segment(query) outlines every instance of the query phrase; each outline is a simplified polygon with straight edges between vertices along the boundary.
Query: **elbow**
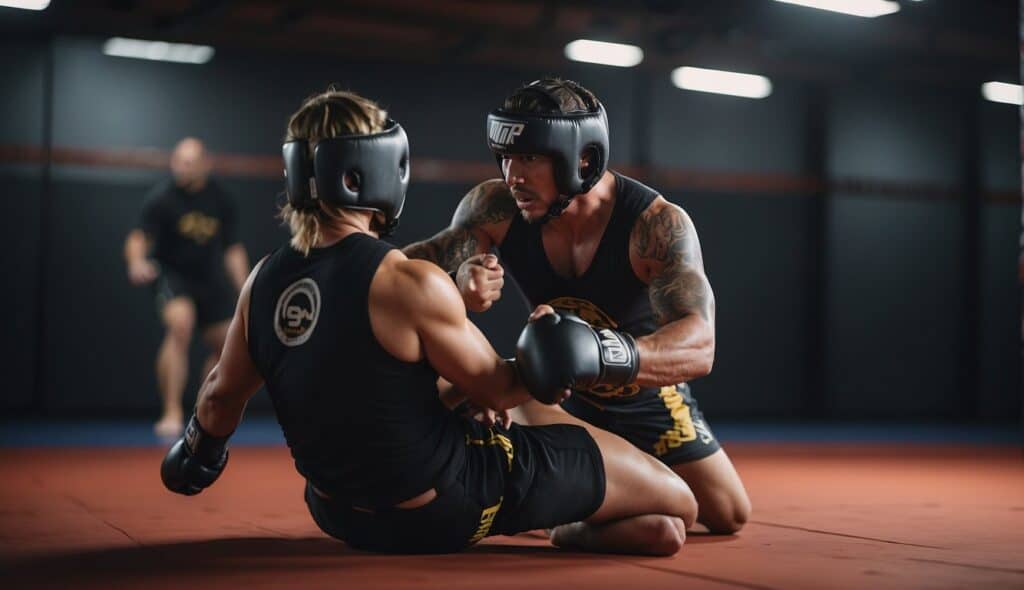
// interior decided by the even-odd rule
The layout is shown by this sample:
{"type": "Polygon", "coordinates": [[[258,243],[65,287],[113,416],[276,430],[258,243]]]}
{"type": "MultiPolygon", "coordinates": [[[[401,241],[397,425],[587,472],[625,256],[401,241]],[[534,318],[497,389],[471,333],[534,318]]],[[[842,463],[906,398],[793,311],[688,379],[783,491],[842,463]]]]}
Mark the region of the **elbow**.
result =
{"type": "Polygon", "coordinates": [[[695,367],[688,380],[704,377],[711,373],[713,366],[713,360],[701,360],[695,367]]]}
{"type": "Polygon", "coordinates": [[[696,364],[694,378],[704,377],[710,374],[713,368],[715,353],[715,349],[714,342],[712,341],[702,348],[698,361],[696,364]]]}

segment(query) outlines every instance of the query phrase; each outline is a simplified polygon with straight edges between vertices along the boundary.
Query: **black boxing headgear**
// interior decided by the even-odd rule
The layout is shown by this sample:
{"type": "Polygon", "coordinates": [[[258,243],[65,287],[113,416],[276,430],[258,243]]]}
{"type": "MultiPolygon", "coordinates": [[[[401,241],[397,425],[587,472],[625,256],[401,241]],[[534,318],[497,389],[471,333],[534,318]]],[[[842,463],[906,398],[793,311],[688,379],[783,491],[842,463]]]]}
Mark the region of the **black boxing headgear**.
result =
{"type": "Polygon", "coordinates": [[[408,138],[403,128],[395,120],[387,119],[383,132],[364,135],[345,135],[321,140],[317,143],[312,160],[308,155],[308,141],[298,140],[283,143],[282,150],[284,160],[287,198],[292,207],[299,210],[312,210],[318,206],[318,201],[344,208],[379,211],[385,215],[386,228],[380,234],[387,236],[397,227],[404,204],[410,176],[408,138]],[[357,186],[352,190],[345,182],[346,175],[351,175],[357,186]]]}
{"type": "Polygon", "coordinates": [[[596,111],[561,114],[548,114],[513,112],[497,109],[489,113],[487,121],[488,147],[493,152],[500,169],[503,156],[510,154],[536,154],[548,156],[552,159],[555,184],[562,198],[552,205],[544,221],[561,214],[575,195],[588,192],[600,180],[607,168],[609,153],[609,137],[607,116],[602,104],[598,102],[596,111]],[[585,154],[590,154],[587,168],[580,167],[580,158],[585,154]]]}

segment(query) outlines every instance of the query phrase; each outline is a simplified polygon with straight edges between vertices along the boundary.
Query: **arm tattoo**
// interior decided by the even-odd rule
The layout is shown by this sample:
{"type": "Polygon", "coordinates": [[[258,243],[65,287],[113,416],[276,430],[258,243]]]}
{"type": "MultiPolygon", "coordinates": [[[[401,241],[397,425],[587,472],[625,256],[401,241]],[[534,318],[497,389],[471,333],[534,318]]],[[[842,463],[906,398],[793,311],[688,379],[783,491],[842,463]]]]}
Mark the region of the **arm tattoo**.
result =
{"type": "Polygon", "coordinates": [[[503,181],[491,180],[482,183],[476,186],[465,196],[454,214],[452,225],[469,229],[483,225],[499,223],[509,220],[517,213],[517,208],[513,197],[503,181]]]}
{"type": "Polygon", "coordinates": [[[504,222],[512,218],[518,210],[503,181],[487,181],[476,186],[463,198],[454,215],[451,226],[426,240],[409,245],[402,251],[409,257],[429,260],[449,271],[454,271],[467,259],[478,253],[480,243],[473,230],[484,225],[504,222]]]}
{"type": "Polygon", "coordinates": [[[427,240],[411,244],[402,250],[410,258],[429,260],[447,271],[456,271],[461,263],[475,254],[479,242],[472,232],[462,228],[449,228],[444,230],[427,240]]]}
{"type": "Polygon", "coordinates": [[[714,300],[710,286],[704,274],[699,242],[693,225],[679,208],[669,205],[653,213],[644,212],[633,230],[633,245],[635,253],[639,258],[649,262],[655,270],[649,284],[649,294],[656,321],[662,325],[695,313],[710,322],[713,316],[714,300]]]}

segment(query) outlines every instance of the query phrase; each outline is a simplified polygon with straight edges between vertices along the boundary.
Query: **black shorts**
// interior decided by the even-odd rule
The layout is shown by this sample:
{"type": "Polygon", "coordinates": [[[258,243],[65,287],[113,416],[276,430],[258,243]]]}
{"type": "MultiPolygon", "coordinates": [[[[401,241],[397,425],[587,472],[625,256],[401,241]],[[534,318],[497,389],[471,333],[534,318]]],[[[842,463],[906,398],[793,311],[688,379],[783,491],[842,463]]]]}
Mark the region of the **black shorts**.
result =
{"type": "Polygon", "coordinates": [[[561,406],[574,416],[598,427],[621,436],[643,451],[657,458],[669,466],[695,461],[709,456],[721,448],[698,408],[687,384],[640,391],[636,396],[606,399],[584,392],[575,392],[561,406]]]}
{"type": "Polygon", "coordinates": [[[196,325],[202,329],[211,325],[230,320],[234,313],[237,296],[225,278],[218,273],[206,280],[188,277],[164,266],[154,284],[157,311],[162,313],[163,307],[172,299],[179,297],[188,297],[196,307],[196,325]]]}
{"type": "Polygon", "coordinates": [[[437,489],[438,497],[422,507],[411,509],[393,508],[372,512],[338,500],[320,498],[307,483],[305,499],[315,522],[326,533],[362,550],[391,553],[447,553],[459,551],[490,535],[511,534],[579,521],[595,513],[604,499],[606,483],[602,457],[597,444],[584,428],[571,425],[528,427],[514,424],[510,429],[488,428],[469,420],[465,420],[465,457],[452,484],[437,489]]]}

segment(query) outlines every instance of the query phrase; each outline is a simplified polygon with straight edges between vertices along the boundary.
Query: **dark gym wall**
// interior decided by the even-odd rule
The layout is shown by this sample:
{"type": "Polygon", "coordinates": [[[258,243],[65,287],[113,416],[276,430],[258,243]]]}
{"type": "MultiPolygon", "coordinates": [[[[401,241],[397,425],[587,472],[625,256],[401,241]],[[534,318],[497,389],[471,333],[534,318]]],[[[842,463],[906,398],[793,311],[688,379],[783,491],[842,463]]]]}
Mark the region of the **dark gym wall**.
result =
{"type": "MultiPolygon", "coordinates": [[[[960,202],[937,194],[851,194],[839,192],[832,195],[828,232],[828,327],[827,374],[828,408],[836,415],[874,418],[894,415],[953,416],[959,391],[956,371],[971,348],[963,343],[962,324],[964,267],[964,236],[960,202]]],[[[920,183],[955,187],[961,181],[963,150],[976,148],[964,145],[957,101],[922,88],[851,88],[833,95],[829,114],[828,171],[831,178],[862,178],[901,183],[920,183]]]]}
{"type": "Polygon", "coordinates": [[[981,134],[980,142],[981,180],[983,189],[995,198],[983,204],[981,220],[982,227],[980,305],[981,340],[980,347],[980,381],[978,385],[978,414],[984,420],[1004,420],[1021,414],[1020,397],[1014,394],[1021,391],[1020,364],[1021,319],[1019,280],[1017,274],[1021,222],[1020,189],[1021,167],[1019,158],[1010,155],[1020,153],[1020,127],[1019,110],[1012,105],[983,102],[980,116],[981,134]]]}
{"type": "MultiPolygon", "coordinates": [[[[718,306],[716,371],[693,386],[709,416],[788,418],[800,413],[807,396],[825,395],[830,417],[952,417],[954,382],[933,369],[958,362],[964,249],[959,204],[947,199],[832,193],[829,222],[829,320],[827,392],[807,392],[810,310],[814,296],[815,203],[811,194],[681,189],[647,180],[690,213],[699,231],[718,306]],[[866,403],[870,391],[894,401],[883,407],[866,403]],[[875,367],[865,371],[865,352],[875,347],[875,367]]],[[[381,101],[409,130],[413,152],[413,182],[396,244],[424,238],[444,226],[469,184],[416,181],[417,157],[493,163],[483,144],[483,115],[517,84],[548,72],[476,66],[347,63],[338,59],[221,50],[209,65],[189,66],[104,57],[97,39],[58,38],[54,46],[54,145],[92,149],[170,148],[182,135],[199,134],[215,152],[275,155],[287,117],[305,96],[335,81],[381,101]]],[[[46,277],[44,383],[7,389],[0,401],[5,408],[24,407],[38,390],[45,409],[60,412],[155,412],[157,403],[152,367],[160,332],[149,289],[131,289],[123,271],[122,241],[137,219],[144,194],[166,171],[58,165],[54,170],[46,277]]],[[[573,64],[562,72],[594,90],[610,110],[613,164],[644,164],[659,168],[804,177],[816,174],[808,160],[806,90],[782,80],[768,99],[759,101],[678,91],[661,74],[573,64]]],[[[963,168],[956,109],[941,93],[912,89],[843,88],[830,94],[827,123],[828,175],[955,185],[963,168]]],[[[1016,343],[1008,354],[1006,325],[1019,325],[1014,267],[1018,206],[989,203],[984,212],[982,347],[986,350],[979,403],[985,419],[1011,419],[1006,410],[1016,408],[1016,343]]],[[[240,207],[242,236],[253,262],[283,242],[285,234],[273,217],[279,184],[274,178],[220,178],[240,207]]],[[[0,124],[0,143],[40,145],[44,44],[25,44],[29,56],[0,71],[5,87],[37,88],[37,94],[5,94],[0,100],[27,114],[0,124]]],[[[1003,132],[1013,107],[984,105],[981,154],[986,189],[1018,190],[1016,132],[1003,132]]],[[[475,318],[502,354],[509,354],[527,309],[511,288],[495,309],[475,318]]],[[[38,247],[38,177],[24,176],[26,198],[16,200],[13,232],[3,233],[4,244],[25,251],[38,247]]],[[[3,341],[19,366],[31,366],[31,322],[3,341]]],[[[33,306],[34,296],[5,293],[17,310],[33,306]]],[[[36,276],[35,256],[16,259],[26,276],[36,276]]],[[[257,396],[253,409],[267,410],[266,396],[257,396]]],[[[202,360],[198,345],[193,354],[194,370],[202,360]]],[[[185,397],[195,397],[195,378],[185,397]]]]}
{"type": "MultiPolygon", "coordinates": [[[[811,237],[810,198],[801,194],[738,194],[665,190],[664,197],[688,210],[701,240],[706,269],[715,293],[717,342],[715,366],[711,375],[692,384],[702,407],[712,415],[727,415],[786,417],[799,413],[806,386],[807,333],[811,237]]],[[[656,167],[704,171],[801,175],[808,172],[804,159],[806,136],[803,96],[798,89],[782,86],[764,101],[679,91],[664,76],[655,82],[652,101],[655,117],[651,135],[651,160],[656,167]]]]}
{"type": "MultiPolygon", "coordinates": [[[[5,252],[3,270],[8,279],[7,287],[0,290],[0,309],[8,310],[8,323],[0,333],[0,354],[5,360],[6,375],[4,388],[0,388],[0,407],[27,408],[32,402],[38,332],[37,295],[39,275],[40,224],[43,167],[37,164],[0,162],[0,186],[4,186],[0,199],[4,213],[0,218],[0,251],[5,252]]],[[[44,73],[47,59],[46,44],[39,41],[9,39],[0,44],[0,105],[0,144],[43,146],[44,73]]]]}

